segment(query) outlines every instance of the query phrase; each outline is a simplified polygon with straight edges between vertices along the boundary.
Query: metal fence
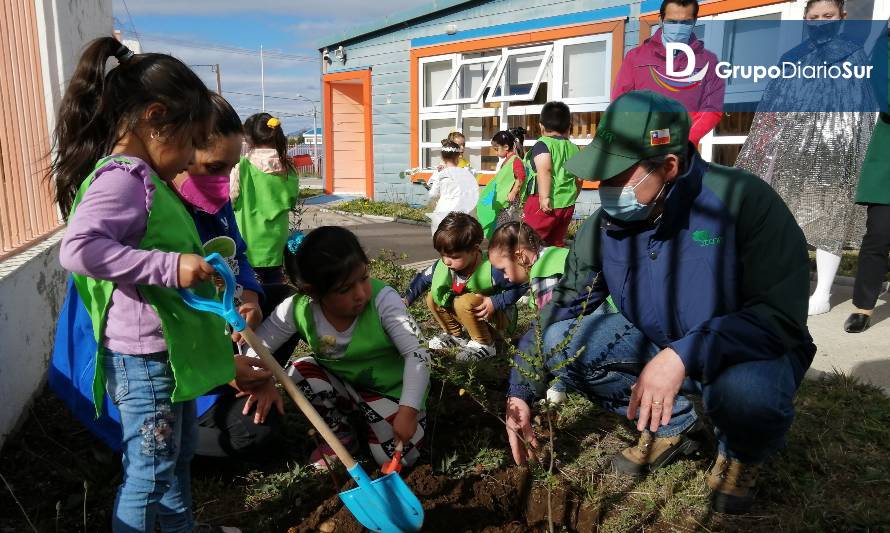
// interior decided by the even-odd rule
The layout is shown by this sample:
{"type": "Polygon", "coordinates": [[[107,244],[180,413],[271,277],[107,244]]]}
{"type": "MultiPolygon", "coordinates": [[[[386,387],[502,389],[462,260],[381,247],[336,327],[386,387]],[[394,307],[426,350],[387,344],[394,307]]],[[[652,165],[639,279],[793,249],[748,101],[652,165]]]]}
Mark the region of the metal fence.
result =
{"type": "Polygon", "coordinates": [[[35,3],[30,0],[4,0],[0,5],[0,259],[10,256],[53,232],[61,223],[53,198],[52,186],[44,178],[49,163],[50,146],[37,29],[35,3]]]}

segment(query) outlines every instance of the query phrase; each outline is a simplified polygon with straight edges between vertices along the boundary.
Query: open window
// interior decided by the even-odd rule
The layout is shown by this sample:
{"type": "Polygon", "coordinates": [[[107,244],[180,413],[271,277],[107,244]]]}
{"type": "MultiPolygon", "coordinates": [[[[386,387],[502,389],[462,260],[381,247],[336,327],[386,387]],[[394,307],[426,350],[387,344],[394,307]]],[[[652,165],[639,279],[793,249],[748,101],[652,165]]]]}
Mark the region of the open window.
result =
{"type": "Polygon", "coordinates": [[[510,102],[535,100],[537,94],[550,62],[553,51],[553,45],[531,47],[506,50],[494,76],[490,91],[486,98],[486,102],[510,102]]]}
{"type": "Polygon", "coordinates": [[[500,59],[500,54],[479,57],[461,58],[456,64],[446,85],[440,94],[436,106],[444,106],[460,104],[476,104],[482,96],[483,92],[488,85],[500,59]]]}

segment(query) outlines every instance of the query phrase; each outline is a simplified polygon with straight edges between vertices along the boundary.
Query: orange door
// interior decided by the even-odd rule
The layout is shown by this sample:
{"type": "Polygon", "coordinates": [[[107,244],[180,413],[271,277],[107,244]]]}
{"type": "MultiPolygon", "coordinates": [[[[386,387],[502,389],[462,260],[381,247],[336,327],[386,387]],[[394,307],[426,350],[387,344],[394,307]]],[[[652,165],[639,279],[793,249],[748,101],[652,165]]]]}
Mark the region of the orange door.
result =
{"type": "Polygon", "coordinates": [[[326,153],[325,188],[328,193],[357,194],[373,198],[373,172],[371,112],[370,69],[325,75],[323,79],[325,102],[325,147],[326,153]]]}

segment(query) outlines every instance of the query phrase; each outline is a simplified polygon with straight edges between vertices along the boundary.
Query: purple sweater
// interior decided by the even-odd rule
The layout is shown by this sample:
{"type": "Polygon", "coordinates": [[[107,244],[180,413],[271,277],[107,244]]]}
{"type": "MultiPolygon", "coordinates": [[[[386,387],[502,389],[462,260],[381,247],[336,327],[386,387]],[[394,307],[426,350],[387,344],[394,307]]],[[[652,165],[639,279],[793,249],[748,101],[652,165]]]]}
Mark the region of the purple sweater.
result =
{"type": "Polygon", "coordinates": [[[126,156],[133,161],[132,165],[114,162],[108,164],[95,175],[92,183],[70,220],[60,249],[60,263],[67,270],[90,277],[115,282],[116,288],[112,293],[103,342],[104,347],[117,352],[142,355],[167,350],[158,315],[142,297],[137,288],[137,284],[154,285],[176,288],[178,284],[178,262],[180,254],[151,250],[139,250],[138,246],[146,231],[148,214],[155,190],[150,178],[153,171],[143,160],[130,156],[126,156]]]}

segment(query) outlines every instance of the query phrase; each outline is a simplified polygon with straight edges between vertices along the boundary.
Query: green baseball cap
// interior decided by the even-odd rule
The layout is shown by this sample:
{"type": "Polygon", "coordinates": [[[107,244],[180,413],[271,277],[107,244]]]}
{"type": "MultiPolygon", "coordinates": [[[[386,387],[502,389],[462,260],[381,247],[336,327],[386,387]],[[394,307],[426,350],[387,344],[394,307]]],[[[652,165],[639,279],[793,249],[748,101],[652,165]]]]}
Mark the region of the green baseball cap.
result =
{"type": "Polygon", "coordinates": [[[620,96],[607,107],[597,127],[595,137],[591,144],[566,162],[566,169],[579,178],[591,181],[606,181],[620,174],[641,160],[682,151],[687,146],[691,121],[686,110],[680,102],[651,91],[631,91],[620,96]]]}

